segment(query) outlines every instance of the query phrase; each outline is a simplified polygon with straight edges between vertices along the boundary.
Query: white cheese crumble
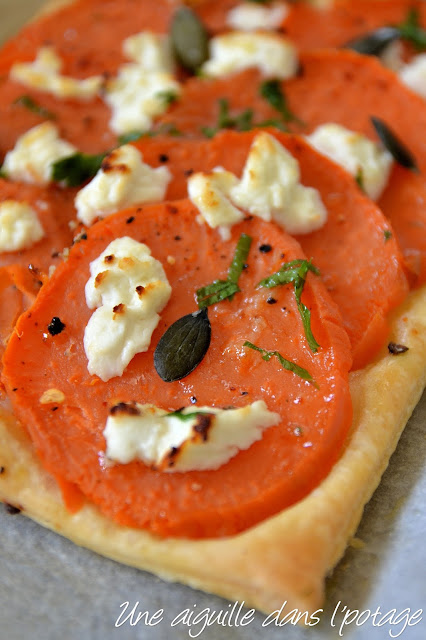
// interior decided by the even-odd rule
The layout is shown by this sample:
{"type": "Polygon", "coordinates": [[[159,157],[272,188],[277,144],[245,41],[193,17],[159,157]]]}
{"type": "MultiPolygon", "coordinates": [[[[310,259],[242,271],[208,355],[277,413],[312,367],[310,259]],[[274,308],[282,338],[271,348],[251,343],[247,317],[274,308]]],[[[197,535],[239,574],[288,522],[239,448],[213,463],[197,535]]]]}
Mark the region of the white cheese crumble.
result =
{"type": "Polygon", "coordinates": [[[45,233],[35,210],[27,202],[20,202],[13,200],[6,200],[0,203],[0,252],[8,252],[16,251],[30,247],[44,237],[45,233]]]}
{"type": "Polygon", "coordinates": [[[168,472],[183,472],[195,470],[217,469],[242,450],[249,448],[253,443],[261,438],[264,429],[277,425],[280,421],[280,416],[268,410],[264,401],[257,401],[242,408],[224,410],[205,406],[185,408],[181,414],[203,413],[193,418],[183,420],[152,405],[143,405],[135,403],[131,405],[117,405],[108,418],[104,432],[107,445],[106,458],[124,464],[137,459],[154,468],[168,472]]]}
{"type": "Polygon", "coordinates": [[[289,233],[300,234],[309,233],[323,226],[327,218],[327,211],[317,190],[303,186],[300,182],[300,170],[297,160],[270,134],[263,132],[257,135],[253,141],[240,181],[232,173],[220,170],[211,174],[193,174],[188,180],[188,193],[191,200],[199,210],[206,222],[213,228],[219,226],[221,230],[228,229],[242,219],[242,214],[237,207],[268,221],[274,220],[289,233]]]}
{"type": "Polygon", "coordinates": [[[167,97],[171,94],[180,95],[180,86],[170,73],[162,72],[147,73],[144,69],[136,64],[128,64],[121,67],[117,76],[106,84],[105,100],[112,110],[112,117],[110,121],[110,127],[116,134],[122,134],[137,130],[147,131],[151,126],[154,118],[165,112],[168,107],[167,97]]]}
{"type": "Polygon", "coordinates": [[[99,257],[90,264],[91,276],[85,287],[86,303],[90,309],[97,308],[90,318],[85,330],[84,339],[84,346],[88,361],[88,372],[106,381],[115,376],[120,376],[135,355],[148,350],[152,334],[160,319],[159,314],[168,302],[171,294],[171,289],[161,263],[152,257],[150,250],[147,246],[127,236],[113,240],[99,257]]]}
{"type": "Polygon", "coordinates": [[[17,63],[12,66],[10,73],[11,79],[33,89],[50,93],[59,98],[75,98],[85,100],[93,99],[100,89],[104,79],[100,76],[93,76],[82,80],[66,76],[60,74],[62,63],[52,47],[42,47],[37,53],[36,59],[30,63],[17,63]]]}
{"type": "Polygon", "coordinates": [[[137,130],[149,130],[155,117],[160,115],[168,109],[170,95],[177,96],[182,92],[179,84],[173,77],[173,61],[168,38],[149,32],[141,32],[126,39],[123,44],[123,53],[134,62],[121,66],[116,77],[106,83],[104,97],[112,112],[110,127],[117,134],[123,134],[137,130]]]}
{"type": "Polygon", "coordinates": [[[248,33],[241,31],[235,31],[211,38],[209,45],[210,57],[202,66],[201,71],[205,74],[212,77],[222,77],[252,67],[256,67],[266,76],[282,79],[288,79],[296,74],[298,66],[298,59],[296,49],[289,40],[274,34],[260,33],[248,33]]]}
{"type": "Polygon", "coordinates": [[[188,194],[191,201],[197,208],[200,212],[203,218],[211,228],[219,228],[223,240],[229,239],[230,235],[230,227],[244,218],[243,214],[230,202],[229,198],[232,188],[238,184],[238,180],[235,175],[230,172],[218,168],[209,174],[201,173],[194,173],[188,180],[188,194]]]}
{"type": "Polygon", "coordinates": [[[360,176],[365,193],[373,200],[378,200],[388,182],[393,160],[391,154],[379,145],[360,134],[333,123],[320,125],[307,139],[310,144],[321,153],[340,165],[355,177],[360,176]]]}
{"type": "Polygon", "coordinates": [[[153,33],[148,31],[144,31],[133,35],[125,39],[123,43],[123,51],[127,58],[141,67],[147,72],[168,72],[173,73],[174,67],[173,57],[169,37],[153,33]]]}
{"type": "Polygon", "coordinates": [[[171,177],[168,168],[164,166],[154,169],[149,165],[144,163],[142,154],[133,145],[123,145],[106,156],[98,173],[85,187],[78,192],[75,201],[78,219],[88,226],[98,217],[103,217],[131,205],[163,200],[171,177]]]}
{"type": "Polygon", "coordinates": [[[289,9],[288,5],[282,2],[275,2],[269,5],[264,5],[248,2],[243,2],[229,11],[226,17],[226,25],[233,29],[241,31],[274,30],[279,28],[289,13],[289,9]]]}
{"type": "Polygon", "coordinates": [[[49,122],[45,122],[31,129],[17,139],[14,149],[6,154],[2,169],[12,180],[43,185],[48,184],[52,179],[51,173],[52,165],[57,161],[76,152],[76,148],[72,145],[59,137],[57,126],[49,122]]]}
{"type": "Polygon", "coordinates": [[[401,79],[404,84],[410,88],[410,89],[424,98],[426,98],[426,53],[415,56],[407,65],[405,65],[399,73],[401,79]]]}

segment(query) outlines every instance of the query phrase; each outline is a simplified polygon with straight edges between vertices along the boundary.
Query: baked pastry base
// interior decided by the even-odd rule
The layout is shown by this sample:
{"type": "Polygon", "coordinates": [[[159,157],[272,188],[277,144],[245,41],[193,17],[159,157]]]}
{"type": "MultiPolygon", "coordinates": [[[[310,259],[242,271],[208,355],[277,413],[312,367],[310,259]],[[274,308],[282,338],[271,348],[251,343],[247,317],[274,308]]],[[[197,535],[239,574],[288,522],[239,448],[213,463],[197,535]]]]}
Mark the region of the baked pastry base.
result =
{"type": "Polygon", "coordinates": [[[324,580],[344,552],[348,539],[354,534],[366,503],[375,489],[404,428],[426,384],[426,286],[410,295],[406,302],[393,314],[390,340],[409,346],[409,351],[396,357],[384,349],[377,360],[367,368],[351,374],[351,389],[354,406],[354,422],[344,453],[327,478],[302,501],[241,534],[227,538],[202,540],[161,539],[144,531],[123,527],[104,517],[94,505],[87,503],[76,515],[67,512],[55,482],[40,465],[24,429],[4,411],[0,420],[0,465],[4,470],[0,477],[0,499],[21,509],[28,516],[80,545],[125,564],[147,570],[167,580],[176,581],[241,602],[267,613],[279,609],[285,600],[288,608],[312,612],[321,606],[324,595],[324,580]]]}

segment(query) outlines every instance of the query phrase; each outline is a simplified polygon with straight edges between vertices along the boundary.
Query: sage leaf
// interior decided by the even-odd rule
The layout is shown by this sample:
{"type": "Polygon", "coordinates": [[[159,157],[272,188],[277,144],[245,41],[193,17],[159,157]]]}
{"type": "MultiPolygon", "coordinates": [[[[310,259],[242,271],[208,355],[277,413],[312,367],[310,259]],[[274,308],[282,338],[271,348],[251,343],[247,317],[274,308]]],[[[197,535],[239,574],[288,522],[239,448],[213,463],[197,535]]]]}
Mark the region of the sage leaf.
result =
{"type": "Polygon", "coordinates": [[[396,162],[403,167],[418,173],[419,171],[417,163],[412,153],[385,122],[378,117],[372,116],[370,119],[381,141],[385,147],[391,154],[396,162]]]}
{"type": "Polygon", "coordinates": [[[352,40],[345,44],[343,48],[351,49],[358,53],[366,55],[379,56],[389,44],[401,37],[399,29],[395,27],[383,27],[352,40]]]}
{"type": "Polygon", "coordinates": [[[208,43],[208,36],[203,24],[194,12],[188,7],[181,7],[175,13],[172,20],[171,29],[171,41],[173,50],[176,58],[181,65],[188,70],[194,72],[209,58],[208,43]]]}
{"type": "Polygon", "coordinates": [[[186,377],[200,364],[208,350],[211,339],[211,327],[206,307],[179,319],[168,328],[159,341],[154,354],[154,366],[159,376],[166,382],[173,382],[186,377]]]}

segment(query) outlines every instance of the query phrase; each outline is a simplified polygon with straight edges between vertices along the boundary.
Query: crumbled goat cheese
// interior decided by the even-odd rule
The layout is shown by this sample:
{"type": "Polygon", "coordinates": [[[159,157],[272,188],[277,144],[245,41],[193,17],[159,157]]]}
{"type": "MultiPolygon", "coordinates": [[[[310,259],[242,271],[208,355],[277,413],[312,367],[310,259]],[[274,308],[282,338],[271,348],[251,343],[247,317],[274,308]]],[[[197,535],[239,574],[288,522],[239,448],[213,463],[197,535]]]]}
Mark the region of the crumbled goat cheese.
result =
{"type": "Polygon", "coordinates": [[[0,252],[16,251],[30,247],[44,237],[45,234],[36,212],[28,203],[11,200],[6,200],[0,203],[0,252]]]}
{"type": "Polygon", "coordinates": [[[373,200],[378,200],[388,182],[393,160],[391,154],[380,146],[363,135],[352,131],[336,124],[330,123],[319,126],[307,139],[311,145],[321,153],[340,165],[356,178],[359,174],[365,193],[373,200]]]}
{"type": "Polygon", "coordinates": [[[49,122],[44,122],[28,131],[17,139],[14,149],[6,154],[2,169],[12,180],[43,185],[49,183],[52,178],[51,172],[53,163],[76,152],[76,148],[59,137],[57,126],[49,122]]]}
{"type": "Polygon", "coordinates": [[[170,95],[178,96],[182,89],[173,76],[173,62],[170,50],[169,40],[163,36],[159,36],[150,32],[143,32],[129,37],[123,42],[123,53],[134,62],[121,66],[116,77],[106,82],[104,98],[112,111],[110,126],[115,133],[122,134],[137,130],[145,131],[150,129],[154,118],[165,112],[168,108],[170,95]]]}
{"type": "Polygon", "coordinates": [[[227,229],[229,234],[229,228],[242,219],[242,214],[238,207],[250,214],[255,215],[267,221],[274,220],[289,233],[298,234],[309,233],[323,226],[327,218],[327,211],[317,190],[303,186],[300,182],[300,170],[297,160],[270,134],[263,132],[257,135],[252,144],[240,181],[232,173],[222,170],[209,174],[195,173],[188,179],[188,192],[191,200],[208,224],[213,228],[219,226],[221,230],[227,229]]]}
{"type": "MultiPolygon", "coordinates": [[[[106,458],[124,464],[137,459],[152,467],[168,472],[184,472],[194,470],[216,469],[224,464],[241,450],[249,448],[253,443],[261,438],[264,429],[277,425],[280,421],[280,416],[268,410],[264,401],[257,401],[242,408],[226,410],[203,406],[197,407],[194,418],[184,420],[152,405],[133,404],[116,406],[108,417],[104,434],[107,443],[106,458]]],[[[186,407],[181,414],[191,414],[195,412],[195,407],[186,407]]]]}
{"type": "Polygon", "coordinates": [[[282,2],[275,2],[269,5],[263,5],[247,2],[243,2],[229,11],[226,17],[226,25],[233,29],[241,31],[274,30],[279,28],[288,14],[289,10],[288,5],[282,2]]]}
{"type": "Polygon", "coordinates": [[[171,289],[161,263],[152,257],[148,247],[127,236],[113,240],[99,257],[90,264],[91,276],[85,287],[86,303],[90,309],[96,308],[85,329],[84,338],[84,346],[88,361],[88,369],[90,374],[99,376],[105,382],[115,376],[120,376],[135,355],[148,350],[152,334],[160,319],[159,314],[168,302],[171,294],[171,289]]]}
{"type": "Polygon", "coordinates": [[[426,53],[424,53],[416,56],[406,65],[400,70],[399,75],[403,83],[410,88],[410,89],[424,98],[426,98],[426,53]]]}
{"type": "Polygon", "coordinates": [[[173,73],[174,69],[174,62],[169,37],[153,33],[148,31],[144,31],[133,35],[127,38],[123,43],[123,52],[129,60],[136,63],[146,71],[150,73],[165,72],[173,73]]]}
{"type": "Polygon", "coordinates": [[[155,169],[144,163],[142,154],[133,145],[123,145],[107,155],[102,164],[101,168],[93,179],[81,190],[77,194],[75,201],[77,212],[77,218],[86,225],[90,225],[96,218],[105,216],[134,204],[138,204],[163,200],[171,177],[168,168],[163,166],[155,169]]]}
{"type": "Polygon", "coordinates": [[[296,74],[298,67],[298,59],[296,49],[290,41],[275,34],[259,33],[249,33],[241,31],[233,31],[212,38],[209,43],[210,57],[201,67],[201,71],[205,74],[212,77],[220,77],[253,67],[257,68],[266,76],[282,79],[288,79],[296,74]]]}
{"type": "Polygon", "coordinates": [[[36,59],[30,63],[17,63],[12,66],[10,73],[11,79],[33,89],[50,93],[59,98],[69,98],[85,100],[93,99],[99,91],[104,79],[100,76],[93,76],[82,80],[66,76],[60,74],[62,63],[52,47],[42,47],[37,53],[36,59]]]}
{"type": "Polygon", "coordinates": [[[194,173],[188,180],[188,194],[191,201],[199,210],[202,217],[212,229],[218,227],[223,239],[226,240],[230,238],[230,227],[244,218],[243,213],[232,204],[229,199],[231,190],[238,182],[236,176],[230,172],[220,169],[216,169],[211,174],[199,173],[194,173]]]}

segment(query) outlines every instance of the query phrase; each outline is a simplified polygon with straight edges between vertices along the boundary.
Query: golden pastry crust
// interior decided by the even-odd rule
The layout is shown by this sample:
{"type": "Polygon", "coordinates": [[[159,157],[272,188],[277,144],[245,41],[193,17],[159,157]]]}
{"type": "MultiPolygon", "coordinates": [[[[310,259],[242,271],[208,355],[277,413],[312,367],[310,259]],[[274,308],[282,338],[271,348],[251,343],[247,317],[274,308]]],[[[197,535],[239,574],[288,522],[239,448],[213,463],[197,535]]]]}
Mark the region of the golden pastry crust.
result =
{"type": "Polygon", "coordinates": [[[120,526],[102,515],[96,507],[88,503],[75,515],[65,509],[59,490],[51,477],[43,470],[23,429],[4,413],[0,421],[0,465],[6,469],[0,476],[0,499],[23,509],[26,515],[75,542],[120,562],[153,572],[166,580],[179,581],[194,587],[245,603],[267,613],[279,608],[286,599],[290,608],[313,612],[321,606],[324,593],[324,579],[342,555],[360,520],[364,506],[377,486],[402,431],[422,393],[426,383],[426,286],[411,295],[393,315],[391,341],[409,346],[408,352],[393,356],[385,349],[373,364],[351,375],[351,390],[354,406],[354,423],[344,453],[327,478],[301,502],[239,535],[226,538],[205,540],[161,539],[147,532],[120,526]]]}
{"type": "MultiPolygon", "coordinates": [[[[235,601],[241,601],[266,613],[279,609],[285,600],[289,609],[313,612],[323,604],[325,578],[341,557],[361,518],[364,507],[377,486],[406,424],[426,385],[426,285],[409,297],[393,315],[390,340],[410,347],[406,353],[396,356],[384,349],[376,361],[366,368],[351,375],[351,391],[354,408],[353,426],[343,454],[326,479],[302,501],[241,534],[227,538],[202,540],[161,539],[145,531],[123,527],[103,516],[96,506],[87,502],[79,512],[72,514],[66,509],[56,482],[41,466],[26,432],[7,411],[0,410],[0,466],[4,469],[0,476],[0,500],[20,508],[29,517],[78,544],[119,562],[152,572],[166,580],[181,582],[235,601]]],[[[72,0],[49,0],[37,16],[67,4],[72,0]]],[[[315,5],[328,6],[333,0],[311,0],[315,5]]]]}

